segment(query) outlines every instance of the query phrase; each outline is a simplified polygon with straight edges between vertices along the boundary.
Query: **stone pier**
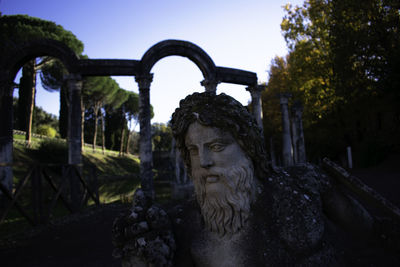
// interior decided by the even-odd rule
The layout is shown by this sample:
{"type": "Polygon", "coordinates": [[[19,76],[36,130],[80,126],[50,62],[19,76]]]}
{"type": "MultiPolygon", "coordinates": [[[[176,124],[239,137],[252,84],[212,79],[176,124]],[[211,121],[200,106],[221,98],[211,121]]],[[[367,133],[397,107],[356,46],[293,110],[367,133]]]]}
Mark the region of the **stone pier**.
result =
{"type": "Polygon", "coordinates": [[[291,116],[292,120],[291,121],[291,133],[293,152],[293,160],[294,164],[297,164],[298,162],[298,131],[297,122],[295,116],[295,111],[293,107],[292,106],[291,112],[291,116]]]}
{"type": "Polygon", "coordinates": [[[275,153],[274,140],[273,142],[274,138],[272,137],[271,136],[269,141],[270,145],[270,149],[271,165],[274,169],[277,165],[276,157],[275,153]]]}
{"type": "Polygon", "coordinates": [[[280,93],[279,96],[281,108],[282,118],[282,146],[283,166],[293,166],[292,146],[290,128],[290,122],[288,104],[289,99],[292,95],[288,93],[280,93]]]}
{"type": "MultiPolygon", "coordinates": [[[[77,74],[69,74],[64,77],[68,85],[69,97],[68,122],[68,164],[73,165],[77,168],[78,172],[82,173],[82,124],[81,126],[82,118],[82,104],[81,100],[82,84],[82,79],[81,75],[77,74]]],[[[70,176],[71,196],[72,208],[76,211],[80,210],[80,206],[82,195],[82,191],[81,186],[78,175],[74,171],[70,170],[70,176]]]]}
{"type": "Polygon", "coordinates": [[[139,88],[139,112],[140,134],[140,141],[139,145],[140,157],[140,174],[142,190],[150,197],[154,198],[153,172],[152,173],[153,165],[152,145],[151,138],[151,123],[150,100],[150,87],[153,77],[152,73],[147,75],[136,76],[135,79],[138,84],[139,88]]]}
{"type": "Polygon", "coordinates": [[[265,86],[261,85],[257,85],[253,86],[250,86],[245,89],[250,92],[251,96],[252,110],[257,123],[262,130],[263,130],[262,117],[262,106],[261,93],[264,89],[265,91],[265,86]]]}
{"type": "Polygon", "coordinates": [[[171,182],[172,192],[172,199],[182,199],[190,197],[194,191],[193,183],[189,180],[183,160],[179,151],[176,147],[176,142],[174,138],[172,142],[171,157],[172,161],[174,165],[175,175],[175,180],[171,182]]]}
{"type": "Polygon", "coordinates": [[[295,163],[297,164],[301,164],[306,162],[306,154],[305,147],[304,134],[302,120],[303,107],[300,102],[295,102],[292,108],[292,120],[293,146],[295,163]]]}
{"type": "MultiPolygon", "coordinates": [[[[1,79],[0,82],[0,182],[11,192],[13,184],[13,174],[12,170],[13,156],[13,93],[13,83],[5,79],[1,79]]],[[[0,190],[0,202],[1,200],[2,193],[0,190]]]]}
{"type": "Polygon", "coordinates": [[[65,77],[68,86],[69,94],[68,124],[68,164],[82,164],[82,146],[81,142],[82,129],[81,120],[82,115],[81,108],[82,110],[81,102],[82,80],[81,76],[76,74],[70,74],[65,77]]]}

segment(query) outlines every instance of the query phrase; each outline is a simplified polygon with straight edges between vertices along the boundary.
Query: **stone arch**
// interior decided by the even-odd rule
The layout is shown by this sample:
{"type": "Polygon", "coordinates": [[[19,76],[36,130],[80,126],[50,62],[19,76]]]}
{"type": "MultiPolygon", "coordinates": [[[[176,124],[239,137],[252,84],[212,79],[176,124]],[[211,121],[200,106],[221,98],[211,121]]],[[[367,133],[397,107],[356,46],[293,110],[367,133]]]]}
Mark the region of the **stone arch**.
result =
{"type": "Polygon", "coordinates": [[[45,56],[51,56],[56,58],[60,60],[65,66],[70,73],[78,72],[78,66],[79,58],[73,50],[63,43],[55,40],[49,39],[39,39],[23,43],[13,47],[5,58],[1,61],[2,69],[7,72],[10,80],[14,80],[16,74],[23,64],[29,60],[36,57],[45,56]]]}
{"type": "Polygon", "coordinates": [[[187,41],[175,40],[164,40],[154,45],[146,51],[141,60],[141,70],[142,74],[148,74],[157,61],[165,57],[171,56],[175,55],[185,57],[195,63],[202,72],[203,76],[206,80],[215,80],[217,75],[216,74],[216,67],[213,61],[209,55],[202,49],[196,45],[192,43],[187,41]]]}
{"type": "MultiPolygon", "coordinates": [[[[82,76],[122,75],[134,76],[139,85],[140,109],[139,115],[141,140],[140,149],[140,155],[141,161],[140,172],[142,188],[149,193],[153,193],[152,170],[152,157],[149,90],[152,79],[151,69],[160,59],[170,56],[180,56],[188,58],[199,68],[205,80],[201,83],[207,91],[215,93],[217,84],[223,82],[246,85],[255,87],[258,78],[255,73],[242,70],[215,66],[214,62],[206,52],[196,45],[190,42],[178,40],[167,40],[159,42],[146,51],[141,60],[79,59],[72,49],[59,41],[47,39],[40,39],[18,44],[7,44],[8,48],[0,59],[0,125],[4,126],[0,132],[0,162],[12,163],[12,146],[13,142],[12,131],[12,97],[13,81],[19,69],[24,63],[33,58],[43,56],[51,56],[60,60],[65,66],[70,74],[66,79],[71,95],[71,108],[70,121],[75,123],[70,128],[69,150],[71,155],[76,155],[76,157],[69,157],[69,164],[81,164],[80,137],[80,95],[82,84],[81,80],[82,76]]],[[[0,172],[5,168],[10,171],[7,177],[12,177],[12,167],[1,167],[0,172]]]]}

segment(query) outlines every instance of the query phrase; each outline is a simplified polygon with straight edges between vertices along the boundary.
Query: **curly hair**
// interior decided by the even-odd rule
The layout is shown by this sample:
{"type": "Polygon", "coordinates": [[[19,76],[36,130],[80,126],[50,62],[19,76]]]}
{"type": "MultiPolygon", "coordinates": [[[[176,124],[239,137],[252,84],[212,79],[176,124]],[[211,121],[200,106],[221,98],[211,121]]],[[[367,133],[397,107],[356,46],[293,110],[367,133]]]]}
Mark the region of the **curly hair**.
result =
{"type": "Polygon", "coordinates": [[[269,169],[265,150],[264,141],[261,130],[253,117],[243,105],[233,98],[223,93],[216,95],[211,92],[204,92],[202,93],[195,93],[180,101],[180,105],[173,114],[171,122],[173,134],[176,141],[177,146],[180,151],[183,158],[189,174],[191,173],[191,166],[189,153],[185,145],[185,136],[188,129],[189,125],[196,121],[205,126],[215,127],[231,133],[243,150],[249,157],[252,160],[256,175],[260,180],[269,173],[269,169]]]}

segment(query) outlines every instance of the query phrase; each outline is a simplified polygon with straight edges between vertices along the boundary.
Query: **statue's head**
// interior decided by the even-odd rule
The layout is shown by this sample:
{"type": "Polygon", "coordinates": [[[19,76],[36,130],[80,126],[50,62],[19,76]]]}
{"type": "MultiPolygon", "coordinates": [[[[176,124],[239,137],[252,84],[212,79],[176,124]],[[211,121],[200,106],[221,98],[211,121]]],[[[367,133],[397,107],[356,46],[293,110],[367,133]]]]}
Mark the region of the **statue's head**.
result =
{"type": "Polygon", "coordinates": [[[257,179],[264,179],[267,173],[267,164],[261,131],[251,114],[237,101],[231,97],[224,94],[216,95],[206,92],[204,93],[195,93],[182,100],[172,117],[172,127],[173,133],[195,187],[196,194],[206,225],[210,230],[221,234],[234,233],[242,228],[248,217],[250,210],[250,205],[255,199],[257,179]]]}

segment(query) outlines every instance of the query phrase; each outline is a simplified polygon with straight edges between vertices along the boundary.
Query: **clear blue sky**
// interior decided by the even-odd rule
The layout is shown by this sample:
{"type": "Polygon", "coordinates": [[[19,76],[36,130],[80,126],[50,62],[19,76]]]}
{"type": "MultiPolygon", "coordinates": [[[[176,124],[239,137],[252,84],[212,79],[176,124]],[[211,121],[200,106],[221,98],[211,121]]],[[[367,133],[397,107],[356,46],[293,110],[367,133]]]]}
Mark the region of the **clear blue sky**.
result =
{"type": "MultiPolygon", "coordinates": [[[[84,53],[91,58],[109,58],[138,59],[154,44],[165,39],[178,39],[193,42],[209,54],[217,66],[236,68],[256,72],[260,82],[266,82],[270,62],[276,55],[283,56],[288,52],[280,29],[280,24],[284,14],[282,6],[289,2],[295,5],[301,5],[304,0],[200,0],[94,0],[0,0],[0,11],[5,15],[24,14],[55,22],[76,35],[85,45],[84,53]]],[[[153,68],[154,78],[151,87],[151,103],[154,107],[155,116],[151,122],[167,122],[182,98],[195,91],[205,91],[199,82],[204,79],[196,65],[186,58],[174,56],[160,60],[153,68]]],[[[39,87],[36,101],[37,105],[58,116],[58,93],[48,93],[39,87]]],[[[217,92],[224,92],[236,98],[243,104],[247,104],[251,97],[243,85],[219,84],[217,92]]],[[[122,88],[139,92],[133,77],[115,77],[122,88]]]]}

